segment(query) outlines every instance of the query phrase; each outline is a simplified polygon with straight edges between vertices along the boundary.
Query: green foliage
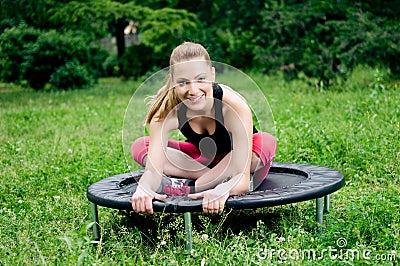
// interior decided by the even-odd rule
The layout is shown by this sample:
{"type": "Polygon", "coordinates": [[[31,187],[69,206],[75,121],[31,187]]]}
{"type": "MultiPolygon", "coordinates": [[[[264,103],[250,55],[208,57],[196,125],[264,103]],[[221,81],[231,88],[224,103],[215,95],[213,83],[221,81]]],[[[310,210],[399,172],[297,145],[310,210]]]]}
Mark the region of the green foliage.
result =
{"type": "Polygon", "coordinates": [[[82,88],[89,86],[93,82],[92,77],[86,67],[81,65],[75,60],[68,62],[63,66],[59,67],[55,72],[51,74],[49,81],[50,85],[51,84],[57,89],[82,88]]]}
{"type": "Polygon", "coordinates": [[[32,48],[32,46],[36,41],[40,34],[40,30],[30,27],[23,23],[22,25],[8,29],[2,34],[0,36],[0,80],[7,82],[19,82],[22,78],[22,70],[21,66],[27,59],[30,55],[30,51],[32,48]]]}
{"type": "Polygon", "coordinates": [[[345,20],[346,9],[341,5],[332,5],[329,1],[316,4],[312,0],[306,4],[297,4],[283,7],[276,5],[272,5],[266,6],[262,12],[263,16],[263,22],[260,35],[256,41],[255,57],[256,61],[256,65],[260,67],[263,72],[282,70],[287,78],[297,77],[297,72],[302,71],[307,77],[315,77],[327,83],[337,74],[340,74],[337,67],[336,57],[330,46],[333,38],[332,27],[327,26],[327,22],[345,20]],[[267,48],[263,49],[266,44],[267,48]]]}
{"type": "Polygon", "coordinates": [[[375,66],[386,67],[390,69],[393,75],[400,76],[400,64],[397,59],[400,55],[400,27],[398,23],[384,18],[375,17],[370,13],[352,12],[347,21],[342,21],[331,27],[334,36],[330,49],[336,53],[340,63],[339,68],[348,69],[350,71],[360,64],[366,64],[370,66],[375,66]]]}
{"type": "Polygon", "coordinates": [[[104,71],[104,76],[108,77],[119,76],[120,72],[119,62],[116,53],[110,53],[106,60],[104,62],[102,66],[102,67],[104,71]]]}
{"type": "Polygon", "coordinates": [[[212,60],[228,64],[230,59],[227,56],[227,48],[229,45],[229,39],[230,35],[224,30],[220,29],[216,27],[212,28],[204,28],[204,25],[202,29],[197,34],[193,35],[191,39],[192,41],[201,43],[208,51],[212,60]]]}
{"type": "Polygon", "coordinates": [[[186,8],[195,11],[200,22],[201,28],[193,35],[188,39],[202,43],[208,50],[213,60],[233,65],[237,67],[249,69],[253,67],[252,61],[254,57],[253,52],[254,37],[259,34],[258,30],[260,21],[262,20],[260,12],[263,8],[263,1],[218,0],[210,2],[202,1],[194,9],[190,3],[179,3],[180,8],[186,8]]]}
{"type": "Polygon", "coordinates": [[[59,67],[64,66],[66,62],[75,60],[81,64],[94,77],[100,70],[95,68],[99,68],[105,59],[106,54],[101,52],[100,48],[89,45],[87,40],[76,32],[71,32],[60,34],[55,31],[48,31],[41,34],[37,40],[33,48],[30,52],[30,56],[24,65],[24,77],[32,88],[38,89],[43,87],[45,83],[49,82],[50,77],[59,67]],[[92,58],[92,55],[96,56],[98,58],[92,58]]]}
{"type": "Polygon", "coordinates": [[[143,21],[141,29],[143,43],[150,47],[152,47],[155,53],[170,53],[174,47],[180,44],[198,29],[197,18],[194,14],[190,13],[185,10],[181,10],[166,8],[155,10],[149,14],[149,16],[143,21]]]}
{"type": "Polygon", "coordinates": [[[100,77],[108,76],[105,74],[104,63],[110,55],[108,51],[101,47],[98,43],[87,40],[83,35],[82,39],[86,44],[86,48],[88,51],[88,57],[86,58],[77,58],[72,55],[73,58],[79,61],[81,65],[85,66],[90,74],[94,77],[94,81],[95,81],[100,77]]]}
{"type": "Polygon", "coordinates": [[[1,46],[1,54],[0,58],[2,66],[0,74],[1,80],[9,82],[19,82],[26,80],[31,87],[37,89],[43,88],[46,83],[50,82],[50,77],[53,75],[52,79],[55,83],[57,88],[61,88],[65,89],[68,83],[75,87],[92,83],[99,77],[103,75],[102,64],[109,54],[97,45],[93,44],[80,32],[68,32],[61,34],[54,30],[48,31],[40,31],[24,24],[8,30],[0,36],[1,46]],[[63,73],[71,72],[71,66],[67,66],[66,63],[72,61],[79,64],[76,75],[83,78],[75,80],[75,83],[67,82],[62,82],[59,78],[64,75],[63,73]],[[87,80],[89,76],[93,79],[89,83],[87,80]]]}
{"type": "Polygon", "coordinates": [[[184,10],[176,10],[168,8],[158,9],[151,11],[145,19],[141,23],[139,29],[141,36],[142,43],[130,46],[125,51],[119,60],[120,72],[124,77],[130,77],[137,78],[149,71],[155,67],[160,67],[165,66],[168,62],[170,53],[174,47],[180,44],[198,28],[197,19],[195,15],[184,10]]]}
{"type": "Polygon", "coordinates": [[[137,5],[133,2],[129,2],[125,4],[117,1],[105,0],[91,0],[87,1],[71,1],[59,8],[54,8],[50,20],[54,22],[65,24],[67,29],[78,30],[83,30],[89,34],[97,37],[106,35],[110,29],[110,25],[115,24],[120,19],[131,19],[140,21],[148,16],[151,10],[149,8],[137,5]]]}
{"type": "Polygon", "coordinates": [[[119,60],[120,74],[127,76],[132,76],[137,77],[160,63],[154,58],[167,58],[171,50],[177,45],[181,43],[197,30],[198,26],[197,19],[195,15],[184,10],[164,8],[154,10],[144,5],[137,5],[133,2],[124,3],[107,0],[96,0],[80,2],[72,1],[60,8],[54,10],[51,20],[54,22],[63,22],[68,29],[83,29],[92,36],[97,37],[106,35],[106,32],[111,30],[113,35],[117,36],[118,54],[119,60]],[[123,35],[122,38],[124,28],[130,20],[139,22],[142,44],[144,44],[124,52],[123,35]],[[135,58],[133,62],[128,61],[133,55],[143,57],[138,54],[137,49],[143,49],[155,55],[151,55],[147,54],[148,59],[143,62],[138,62],[135,58]],[[125,52],[129,54],[122,56],[125,52]],[[133,67],[130,71],[129,67],[133,67]]]}
{"type": "Polygon", "coordinates": [[[251,2],[219,0],[210,5],[201,5],[197,14],[203,26],[203,34],[196,36],[195,40],[199,41],[209,47],[210,53],[213,58],[243,69],[256,69],[264,73],[271,73],[283,72],[285,79],[290,80],[302,77],[312,80],[321,87],[328,87],[338,81],[342,81],[348,78],[354,68],[361,64],[390,68],[391,73],[398,76],[400,47],[399,24],[398,6],[390,2],[381,1],[377,4],[380,10],[376,10],[375,2],[356,3],[345,1],[267,1],[251,2]]]}
{"type": "MultiPolygon", "coordinates": [[[[245,1],[235,0],[195,1],[157,0],[134,1],[92,0],[79,1],[29,0],[1,0],[0,31],[23,23],[41,29],[56,29],[59,34],[75,31],[85,32],[86,44],[109,35],[116,37],[118,55],[117,60],[127,60],[123,55],[125,48],[123,29],[131,21],[137,23],[141,44],[152,49],[155,59],[148,60],[154,64],[150,67],[147,63],[129,63],[122,61],[115,65],[115,58],[110,57],[106,64],[101,60],[106,54],[93,49],[90,59],[95,66],[87,68],[92,74],[92,69],[100,69],[102,65],[108,66],[108,75],[127,75],[127,67],[135,67],[128,76],[136,76],[160,65],[165,66],[168,62],[159,62],[169,56],[172,49],[177,45],[185,41],[197,41],[207,47],[213,60],[220,61],[242,69],[256,69],[264,73],[275,74],[282,71],[286,80],[305,78],[323,88],[346,80],[357,65],[368,65],[374,67],[390,69],[390,74],[396,78],[400,76],[400,32],[398,1],[339,1],[335,0],[319,1],[315,0],[305,1],[290,0],[284,1],[245,1]]],[[[22,60],[33,48],[26,44],[18,44],[22,50],[18,52],[14,51],[14,58],[9,63],[7,56],[0,55],[0,59],[6,70],[2,71],[1,80],[18,80],[23,68],[12,70],[21,65],[22,60]]],[[[101,72],[93,73],[96,77],[105,74],[101,72]]],[[[14,38],[18,39],[23,37],[17,36],[14,28],[14,38]]],[[[10,40],[5,47],[13,47],[10,40]]]]}
{"type": "MultiPolygon", "coordinates": [[[[400,64],[397,59],[400,55],[400,37],[398,23],[383,18],[375,17],[370,13],[344,2],[330,1],[308,1],[307,3],[284,5],[272,4],[266,5],[264,9],[260,11],[262,19],[261,27],[256,29],[259,34],[244,39],[245,46],[252,41],[251,47],[255,50],[249,54],[254,56],[253,64],[264,72],[269,72],[283,71],[287,79],[297,78],[300,73],[304,73],[308,78],[317,78],[320,84],[328,86],[338,79],[346,79],[357,65],[362,64],[385,66],[390,67],[392,74],[398,75],[400,64]]],[[[242,48],[242,42],[240,37],[234,47],[242,48]]],[[[250,50],[245,48],[241,50],[250,50]]]]}
{"type": "MultiPolygon", "coordinates": [[[[158,60],[157,56],[152,47],[147,46],[144,44],[139,44],[137,45],[133,45],[128,48],[123,55],[120,60],[120,65],[122,69],[120,72],[124,77],[129,78],[137,78],[143,75],[154,67],[160,60],[158,60]]],[[[168,60],[168,57],[163,59],[168,60]]]]}
{"type": "Polygon", "coordinates": [[[62,26],[62,25],[49,22],[49,14],[51,14],[51,9],[59,6],[61,1],[51,0],[0,0],[0,33],[7,27],[11,27],[16,26],[22,23],[25,23],[36,28],[43,29],[49,29],[56,26],[62,26]]]}

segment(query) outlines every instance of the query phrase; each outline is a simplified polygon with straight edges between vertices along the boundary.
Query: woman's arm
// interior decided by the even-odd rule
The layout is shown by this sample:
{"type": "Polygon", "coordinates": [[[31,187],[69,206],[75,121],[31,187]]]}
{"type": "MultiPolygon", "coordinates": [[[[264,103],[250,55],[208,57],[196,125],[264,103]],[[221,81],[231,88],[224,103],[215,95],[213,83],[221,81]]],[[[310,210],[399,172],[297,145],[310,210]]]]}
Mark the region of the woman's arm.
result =
{"type": "Polygon", "coordinates": [[[160,185],[163,172],[164,165],[167,159],[166,154],[166,147],[168,139],[168,135],[170,123],[170,120],[166,119],[162,121],[157,121],[151,120],[149,127],[149,135],[150,139],[149,143],[148,152],[146,159],[145,171],[139,183],[145,187],[147,187],[154,191],[156,191],[160,185]],[[147,176],[151,176],[153,178],[148,178],[147,176]]]}
{"type": "Polygon", "coordinates": [[[155,192],[160,186],[165,163],[167,159],[166,154],[166,149],[168,138],[168,134],[170,130],[174,129],[175,122],[174,119],[167,118],[162,121],[151,121],[149,126],[150,132],[150,140],[144,173],[140,179],[138,187],[132,197],[132,206],[135,211],[141,213],[153,213],[152,204],[152,199],[164,200],[167,195],[160,195],[155,192]]]}

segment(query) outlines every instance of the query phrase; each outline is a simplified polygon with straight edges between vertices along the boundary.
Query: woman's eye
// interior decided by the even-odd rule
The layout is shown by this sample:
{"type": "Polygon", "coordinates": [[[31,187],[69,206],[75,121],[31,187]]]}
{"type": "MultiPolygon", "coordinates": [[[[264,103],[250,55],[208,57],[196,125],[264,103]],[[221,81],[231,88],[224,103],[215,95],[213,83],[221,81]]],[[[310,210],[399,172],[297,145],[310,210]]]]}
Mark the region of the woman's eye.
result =
{"type": "Polygon", "coordinates": [[[188,82],[186,81],[179,81],[178,84],[180,86],[184,86],[188,84],[188,82]]]}

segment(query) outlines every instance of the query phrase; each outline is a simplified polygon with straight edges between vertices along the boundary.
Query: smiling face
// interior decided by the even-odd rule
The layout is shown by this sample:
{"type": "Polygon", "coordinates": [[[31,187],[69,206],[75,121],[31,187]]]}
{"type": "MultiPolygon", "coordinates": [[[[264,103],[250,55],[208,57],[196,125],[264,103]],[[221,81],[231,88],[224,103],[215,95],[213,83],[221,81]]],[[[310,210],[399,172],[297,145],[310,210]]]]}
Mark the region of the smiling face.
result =
{"type": "Polygon", "coordinates": [[[210,101],[207,101],[213,97],[212,84],[215,79],[215,69],[210,65],[209,61],[206,61],[204,57],[196,57],[187,61],[173,65],[172,78],[172,82],[175,90],[179,98],[190,110],[197,111],[201,110],[206,111],[210,101]]]}

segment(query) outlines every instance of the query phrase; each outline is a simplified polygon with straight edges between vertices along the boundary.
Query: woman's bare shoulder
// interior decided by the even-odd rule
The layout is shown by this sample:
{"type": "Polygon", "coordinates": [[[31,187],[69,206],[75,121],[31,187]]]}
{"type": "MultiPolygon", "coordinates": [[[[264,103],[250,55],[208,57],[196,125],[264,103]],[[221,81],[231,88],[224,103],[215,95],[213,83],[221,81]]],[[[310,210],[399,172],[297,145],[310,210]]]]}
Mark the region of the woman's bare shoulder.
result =
{"type": "Polygon", "coordinates": [[[178,128],[179,127],[178,122],[178,117],[176,109],[172,109],[174,110],[169,111],[165,118],[161,119],[158,118],[158,111],[152,119],[150,123],[150,127],[151,126],[162,128],[167,131],[173,130],[178,128]]]}
{"type": "Polygon", "coordinates": [[[223,97],[222,102],[226,105],[230,106],[235,109],[238,108],[243,108],[248,107],[248,105],[244,97],[240,94],[234,90],[230,87],[224,84],[219,84],[220,86],[223,90],[223,97]]]}

